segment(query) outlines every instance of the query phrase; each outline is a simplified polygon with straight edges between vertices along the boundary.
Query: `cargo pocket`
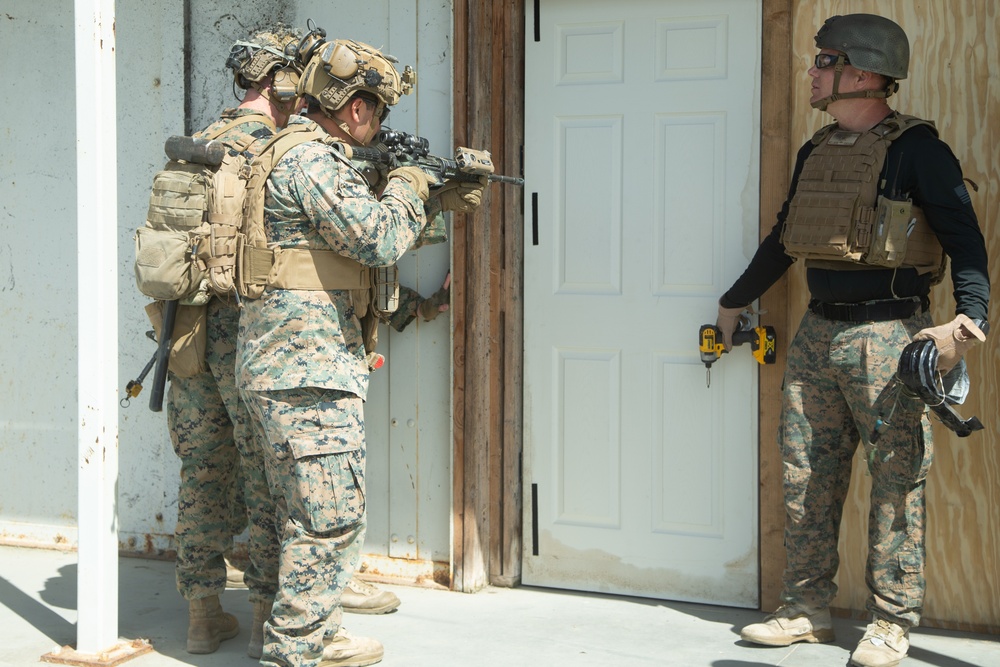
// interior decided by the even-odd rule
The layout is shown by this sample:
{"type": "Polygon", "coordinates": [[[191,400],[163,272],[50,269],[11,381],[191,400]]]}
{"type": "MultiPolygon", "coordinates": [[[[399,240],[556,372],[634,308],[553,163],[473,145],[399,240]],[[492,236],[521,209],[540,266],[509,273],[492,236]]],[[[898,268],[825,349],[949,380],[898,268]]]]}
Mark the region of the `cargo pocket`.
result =
{"type": "Polygon", "coordinates": [[[923,563],[914,551],[907,550],[901,550],[898,554],[899,580],[902,593],[908,605],[921,604],[924,598],[924,584],[923,563]]]}
{"type": "Polygon", "coordinates": [[[293,462],[289,512],[292,518],[300,522],[308,533],[328,533],[340,531],[361,521],[365,513],[364,478],[363,456],[360,442],[338,439],[338,433],[325,430],[318,433],[290,438],[288,442],[293,462]]]}

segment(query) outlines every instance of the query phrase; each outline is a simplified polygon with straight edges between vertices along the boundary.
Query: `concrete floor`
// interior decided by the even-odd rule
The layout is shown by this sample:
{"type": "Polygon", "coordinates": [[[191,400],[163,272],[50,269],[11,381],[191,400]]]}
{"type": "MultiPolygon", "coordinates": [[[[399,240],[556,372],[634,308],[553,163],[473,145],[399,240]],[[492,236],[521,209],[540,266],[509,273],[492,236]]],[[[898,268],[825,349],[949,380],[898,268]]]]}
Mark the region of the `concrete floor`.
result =
{"type": "MultiPolygon", "coordinates": [[[[763,616],[750,610],[523,587],[513,589],[491,588],[475,595],[400,586],[384,586],[399,595],[403,603],[397,612],[383,616],[345,615],[345,626],[352,634],[377,637],[385,646],[384,667],[509,667],[513,665],[548,667],[676,666],[681,667],[843,667],[865,628],[861,622],[836,618],[837,641],[831,644],[770,648],[750,646],[739,639],[739,628],[763,616]]],[[[0,546],[0,665],[14,667],[38,665],[43,654],[76,642],[76,553],[0,546]]],[[[130,667],[176,667],[181,665],[250,667],[253,663],[245,654],[251,613],[246,591],[226,591],[222,605],[239,618],[242,632],[211,655],[195,656],[185,653],[186,605],[175,591],[172,562],[126,558],[120,559],[119,634],[124,639],[146,638],[155,650],[122,663],[130,667]]],[[[919,628],[911,633],[911,651],[901,667],[1000,667],[1000,637],[919,628]]]]}

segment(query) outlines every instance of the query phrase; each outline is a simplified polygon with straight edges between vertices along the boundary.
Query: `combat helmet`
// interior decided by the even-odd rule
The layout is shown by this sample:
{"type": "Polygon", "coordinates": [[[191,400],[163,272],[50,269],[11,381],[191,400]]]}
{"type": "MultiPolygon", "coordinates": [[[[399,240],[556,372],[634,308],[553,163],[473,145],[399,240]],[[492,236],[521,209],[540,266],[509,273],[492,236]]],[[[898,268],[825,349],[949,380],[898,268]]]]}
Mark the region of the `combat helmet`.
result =
{"type": "Polygon", "coordinates": [[[328,116],[342,107],[351,97],[360,92],[368,93],[378,101],[377,114],[381,114],[384,108],[395,105],[403,95],[411,93],[416,82],[416,74],[410,66],[406,66],[401,75],[394,66],[399,60],[369,45],[351,40],[335,40],[318,45],[312,52],[299,80],[298,93],[316,100],[323,111],[328,116]]]}
{"type": "Polygon", "coordinates": [[[851,14],[829,17],[814,37],[816,46],[841,52],[846,56],[842,64],[838,60],[832,96],[813,102],[814,107],[824,109],[833,100],[851,97],[890,97],[898,88],[897,80],[906,79],[910,53],[908,39],[902,28],[890,19],[872,14],[851,14]],[[843,65],[848,63],[857,69],[879,74],[890,79],[884,91],[868,91],[852,93],[838,93],[838,87],[843,65]]]}
{"type": "Polygon", "coordinates": [[[258,31],[245,40],[237,41],[232,47],[225,66],[233,70],[234,86],[244,90],[255,89],[265,97],[277,103],[285,103],[294,99],[302,67],[297,58],[299,44],[301,36],[297,31],[282,24],[278,24],[272,27],[258,31]],[[270,87],[262,84],[267,77],[271,78],[270,87]]]}

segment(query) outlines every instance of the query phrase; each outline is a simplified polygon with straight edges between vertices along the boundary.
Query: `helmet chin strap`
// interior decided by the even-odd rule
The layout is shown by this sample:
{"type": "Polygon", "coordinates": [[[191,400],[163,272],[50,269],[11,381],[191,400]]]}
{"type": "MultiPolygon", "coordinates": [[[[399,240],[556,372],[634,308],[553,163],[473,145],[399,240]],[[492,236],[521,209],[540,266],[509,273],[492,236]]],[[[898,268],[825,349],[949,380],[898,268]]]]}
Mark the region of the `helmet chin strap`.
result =
{"type": "Polygon", "coordinates": [[[324,106],[320,106],[320,110],[323,115],[332,121],[341,129],[344,134],[344,138],[352,145],[368,146],[375,136],[377,131],[374,125],[374,121],[378,116],[374,113],[368,124],[364,137],[360,141],[355,137],[349,124],[345,121],[336,117],[333,112],[329,110],[324,106]]]}
{"type": "Polygon", "coordinates": [[[336,118],[324,109],[322,109],[324,115],[333,120],[336,124],[343,132],[348,142],[352,145],[368,146],[375,135],[376,132],[370,121],[369,127],[363,139],[359,140],[353,135],[350,126],[344,121],[336,118]]]}
{"type": "Polygon", "coordinates": [[[374,121],[376,117],[374,113],[368,125],[368,129],[362,142],[362,145],[368,146],[374,138],[376,134],[376,129],[374,125],[374,121]]]}
{"type": "Polygon", "coordinates": [[[366,132],[363,139],[359,140],[353,135],[350,127],[345,121],[337,119],[323,108],[323,113],[329,118],[334,121],[352,142],[356,142],[362,146],[368,146],[374,138],[376,134],[376,130],[374,126],[375,115],[370,119],[366,132]]]}
{"type": "Polygon", "coordinates": [[[838,56],[834,69],[834,77],[831,95],[811,103],[812,107],[824,112],[831,103],[841,99],[864,98],[889,98],[898,88],[898,84],[895,83],[889,88],[881,90],[866,90],[851,92],[839,93],[839,84],[845,65],[846,57],[842,54],[838,56]]]}

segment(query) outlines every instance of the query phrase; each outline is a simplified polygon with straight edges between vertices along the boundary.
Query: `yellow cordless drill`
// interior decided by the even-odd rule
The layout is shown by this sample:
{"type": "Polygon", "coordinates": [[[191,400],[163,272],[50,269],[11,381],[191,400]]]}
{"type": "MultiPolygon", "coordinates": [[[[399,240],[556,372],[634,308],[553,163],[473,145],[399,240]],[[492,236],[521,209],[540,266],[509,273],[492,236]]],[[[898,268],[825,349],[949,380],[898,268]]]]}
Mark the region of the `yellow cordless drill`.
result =
{"type": "MultiPolygon", "coordinates": [[[[746,343],[750,343],[753,357],[761,364],[774,364],[776,357],[776,342],[775,331],[772,326],[761,326],[753,327],[748,314],[742,313],[739,318],[736,329],[733,335],[733,347],[746,343]]],[[[713,324],[705,324],[700,327],[699,334],[699,348],[701,361],[706,365],[706,386],[710,387],[710,373],[711,365],[720,358],[725,351],[721,330],[713,324]]]]}

